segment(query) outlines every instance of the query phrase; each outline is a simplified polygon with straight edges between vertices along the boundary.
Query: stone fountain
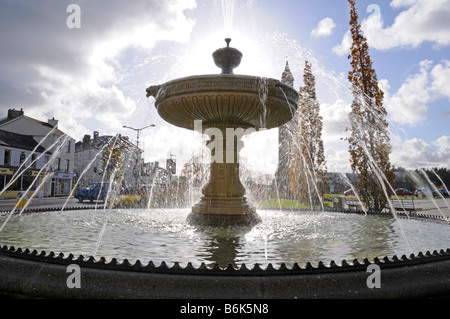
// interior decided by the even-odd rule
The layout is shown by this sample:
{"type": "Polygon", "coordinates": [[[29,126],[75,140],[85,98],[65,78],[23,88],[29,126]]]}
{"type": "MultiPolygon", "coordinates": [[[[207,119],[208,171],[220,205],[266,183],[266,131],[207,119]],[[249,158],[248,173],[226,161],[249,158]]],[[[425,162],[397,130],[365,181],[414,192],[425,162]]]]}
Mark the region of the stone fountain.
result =
{"type": "Polygon", "coordinates": [[[182,128],[199,131],[209,136],[208,146],[211,150],[210,180],[203,189],[203,196],[200,202],[192,208],[192,213],[189,217],[190,222],[203,224],[224,225],[256,224],[261,220],[255,210],[245,199],[245,189],[240,180],[239,173],[239,152],[242,146],[242,137],[252,132],[279,127],[291,120],[297,108],[298,94],[293,88],[284,84],[277,80],[241,75],[234,75],[233,69],[239,66],[243,55],[240,51],[229,46],[231,39],[226,38],[227,47],[219,49],[213,54],[214,62],[223,72],[219,75],[211,75],[195,76],[179,79],[147,89],[147,97],[153,96],[156,100],[155,105],[160,116],[169,123],[182,128]]]}
{"type": "MultiPolygon", "coordinates": [[[[211,231],[211,242],[206,248],[213,251],[212,255],[238,255],[239,237],[229,239],[219,234],[228,229],[247,229],[261,220],[255,209],[246,201],[244,188],[239,179],[239,154],[241,133],[278,127],[290,120],[297,104],[298,92],[276,80],[233,74],[233,69],[239,65],[242,55],[238,50],[229,47],[229,39],[227,47],[214,52],[214,59],[223,74],[186,77],[147,89],[147,96],[156,97],[156,108],[163,119],[176,126],[209,135],[212,160],[210,180],[203,190],[203,199],[184,215],[163,210],[138,212],[139,218],[130,218],[130,211],[113,210],[97,211],[79,207],[42,211],[28,210],[18,219],[10,234],[2,238],[14,244],[0,246],[0,297],[55,298],[109,298],[202,299],[361,298],[450,298],[450,249],[400,256],[348,261],[345,259],[339,264],[331,260],[328,265],[321,261],[315,267],[309,262],[303,267],[296,262],[305,262],[305,255],[297,252],[298,247],[304,244],[306,253],[319,249],[325,249],[325,254],[338,247],[337,243],[309,244],[311,238],[300,244],[285,238],[287,228],[298,228],[298,232],[308,234],[306,225],[315,228],[321,224],[317,217],[327,220],[332,228],[323,232],[327,235],[343,228],[342,238],[346,238],[356,232],[360,241],[344,243],[345,246],[367,249],[367,245],[376,239],[369,236],[368,224],[373,225],[372,215],[359,212],[364,216],[359,233],[354,227],[355,216],[338,212],[330,212],[335,219],[313,213],[313,221],[300,226],[299,221],[304,219],[305,212],[260,212],[264,220],[254,228],[266,225],[270,230],[278,223],[274,233],[281,234],[281,244],[272,251],[279,255],[282,249],[294,248],[294,265],[287,265],[284,260],[277,267],[271,263],[263,267],[257,262],[248,268],[245,262],[233,267],[233,257],[226,258],[230,264],[225,268],[219,264],[195,266],[188,258],[173,253],[175,249],[162,240],[172,222],[167,216],[171,214],[182,220],[174,229],[176,239],[181,239],[185,250],[194,251],[183,230],[190,227],[204,233],[203,228],[211,231]],[[112,256],[123,246],[130,253],[128,243],[138,251],[138,257],[142,259],[145,248],[150,248],[152,252],[148,264],[141,263],[139,258],[133,265],[127,258],[120,262],[110,255],[101,255],[100,259],[87,255],[75,256],[73,242],[90,244],[88,229],[96,219],[99,226],[116,216],[121,218],[112,232],[112,256]],[[45,237],[36,244],[48,243],[51,232],[58,232],[57,239],[70,244],[68,256],[57,252],[64,251],[58,243],[48,244],[50,248],[31,248],[39,233],[45,237]],[[374,287],[370,281],[373,271],[381,272],[381,287],[374,287]],[[151,245],[161,247],[169,246],[170,253],[157,256],[151,245]],[[145,231],[160,224],[160,231],[146,238],[145,231]],[[141,229],[124,227],[132,222],[145,224],[141,229]],[[81,285],[77,288],[71,280],[77,276],[77,268],[81,285]],[[216,227],[209,224],[230,225],[240,224],[245,227],[216,227]],[[350,229],[335,224],[344,217],[351,218],[343,222],[350,229]],[[165,262],[169,255],[176,258],[172,267],[165,262]],[[42,222],[36,226],[33,217],[42,217],[42,222]],[[155,264],[157,257],[164,259],[159,266],[155,264]],[[16,242],[8,237],[19,237],[16,242]],[[186,217],[191,224],[187,226],[186,217]]],[[[448,219],[437,221],[428,216],[422,216],[424,226],[429,220],[433,227],[430,233],[412,229],[418,237],[414,242],[420,243],[433,234],[442,233],[445,237],[435,245],[448,244],[448,219]]],[[[180,312],[171,303],[170,308],[176,316],[180,312]]],[[[381,219],[392,219],[391,214],[384,214],[381,219]]],[[[98,236],[98,229],[94,227],[94,239],[98,236]]],[[[252,252],[256,249],[254,244],[249,248],[252,252]]],[[[0,212],[0,221],[6,216],[0,212]]],[[[205,255],[205,249],[199,253],[205,255]]],[[[387,231],[380,236],[387,236],[387,231]]]]}

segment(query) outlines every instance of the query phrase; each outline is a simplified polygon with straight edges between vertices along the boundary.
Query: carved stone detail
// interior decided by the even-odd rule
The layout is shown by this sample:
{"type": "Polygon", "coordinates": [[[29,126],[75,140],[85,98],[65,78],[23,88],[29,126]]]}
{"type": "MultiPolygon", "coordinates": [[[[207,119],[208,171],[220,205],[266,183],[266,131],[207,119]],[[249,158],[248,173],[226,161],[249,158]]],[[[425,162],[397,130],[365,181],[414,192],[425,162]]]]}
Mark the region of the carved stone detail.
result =
{"type": "Polygon", "coordinates": [[[270,129],[278,127],[290,120],[297,107],[298,95],[291,87],[281,84],[279,81],[248,76],[234,76],[230,75],[212,76],[202,76],[190,77],[169,82],[161,86],[159,90],[155,92],[155,87],[151,87],[147,90],[156,98],[155,105],[160,116],[168,122],[176,126],[194,130],[194,121],[199,120],[212,125],[223,123],[233,124],[244,128],[249,127],[270,129]]]}

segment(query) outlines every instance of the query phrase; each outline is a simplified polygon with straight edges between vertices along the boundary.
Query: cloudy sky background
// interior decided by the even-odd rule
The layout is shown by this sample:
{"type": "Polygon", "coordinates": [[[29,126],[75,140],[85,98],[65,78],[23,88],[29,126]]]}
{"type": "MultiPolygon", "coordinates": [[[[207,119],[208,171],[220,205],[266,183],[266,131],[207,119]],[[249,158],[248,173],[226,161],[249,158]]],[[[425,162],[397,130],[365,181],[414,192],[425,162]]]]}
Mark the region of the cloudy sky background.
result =
{"type": "MultiPolygon", "coordinates": [[[[141,145],[145,147],[145,160],[163,162],[172,154],[176,156],[179,168],[203,142],[196,133],[172,127],[159,117],[154,107],[154,100],[145,98],[145,87],[188,75],[219,73],[212,60],[211,53],[224,45],[224,37],[233,37],[232,45],[244,53],[244,59],[235,73],[280,78],[287,59],[296,80],[296,89],[303,85],[304,60],[312,62],[317,84],[317,92],[324,118],[324,138],[329,171],[349,172],[347,145],[341,138],[345,136],[351,97],[346,76],[350,68],[348,57],[350,44],[349,25],[349,5],[347,1],[323,0],[139,0],[135,1],[113,0],[39,0],[0,0],[0,117],[5,117],[9,108],[24,109],[26,115],[42,120],[54,117],[60,121],[60,128],[77,140],[97,130],[102,135],[124,134],[135,140],[137,134],[122,125],[138,128],[157,124],[141,133],[141,145]],[[69,28],[67,22],[73,12],[67,12],[69,4],[77,4],[81,10],[80,28],[69,28]]],[[[374,1],[358,0],[357,4],[363,30],[369,42],[371,55],[380,85],[385,93],[385,106],[389,113],[393,151],[390,159],[394,165],[408,168],[427,167],[450,167],[450,0],[412,0],[374,1]]],[[[276,129],[249,137],[242,155],[252,168],[273,174],[278,158],[276,129]]]]}

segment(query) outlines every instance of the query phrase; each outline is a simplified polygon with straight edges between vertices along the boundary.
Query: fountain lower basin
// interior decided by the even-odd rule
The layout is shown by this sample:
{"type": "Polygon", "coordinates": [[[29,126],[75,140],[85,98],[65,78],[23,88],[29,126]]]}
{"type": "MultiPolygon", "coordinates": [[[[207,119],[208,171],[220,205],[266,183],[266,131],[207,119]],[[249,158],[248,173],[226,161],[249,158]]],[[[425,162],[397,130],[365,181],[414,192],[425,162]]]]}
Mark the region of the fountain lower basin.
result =
{"type": "Polygon", "coordinates": [[[448,247],[448,224],[410,219],[395,220],[387,216],[370,216],[327,212],[323,213],[259,211],[263,222],[252,228],[244,226],[226,227],[194,226],[185,222],[189,210],[107,211],[73,211],[27,215],[11,219],[0,242],[7,245],[0,249],[0,292],[9,295],[51,298],[346,298],[439,297],[450,296],[450,250],[437,252],[432,247],[448,247]],[[67,265],[78,264],[84,277],[82,289],[67,289],[67,265]],[[382,270],[382,289],[371,289],[367,287],[368,267],[375,264],[382,270]],[[106,231],[101,240],[97,257],[87,257],[96,244],[100,227],[107,221],[106,231]],[[399,221],[408,236],[412,250],[420,252],[407,258],[408,250],[399,231],[399,221]],[[49,234],[55,231],[54,239],[63,237],[56,232],[67,235],[59,244],[51,244],[49,234]],[[40,224],[39,220],[47,221],[47,226],[39,232],[32,229],[40,224]],[[8,234],[8,227],[13,235],[24,230],[15,243],[8,234]],[[63,228],[57,216],[67,222],[63,228]],[[55,221],[48,224],[48,218],[53,216],[55,221]],[[30,248],[25,251],[13,247],[30,248]],[[333,260],[343,260],[339,265],[333,260]],[[423,254],[419,251],[434,251],[423,254]]]}

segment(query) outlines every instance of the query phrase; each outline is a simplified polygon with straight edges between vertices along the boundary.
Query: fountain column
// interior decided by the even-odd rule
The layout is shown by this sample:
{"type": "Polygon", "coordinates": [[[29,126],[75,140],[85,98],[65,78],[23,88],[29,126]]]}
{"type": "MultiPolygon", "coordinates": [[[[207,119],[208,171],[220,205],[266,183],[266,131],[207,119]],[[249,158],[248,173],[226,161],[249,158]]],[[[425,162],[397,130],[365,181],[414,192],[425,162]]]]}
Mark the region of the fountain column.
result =
{"type": "Polygon", "coordinates": [[[210,134],[210,139],[207,144],[211,151],[210,178],[208,182],[204,187],[202,191],[203,195],[200,202],[192,208],[192,212],[189,217],[189,221],[201,224],[204,223],[217,225],[254,224],[259,223],[260,219],[255,210],[247,201],[245,195],[246,191],[240,180],[239,157],[239,153],[242,146],[242,137],[237,134],[229,134],[236,131],[233,127],[223,126],[204,130],[204,134],[210,134]]]}

